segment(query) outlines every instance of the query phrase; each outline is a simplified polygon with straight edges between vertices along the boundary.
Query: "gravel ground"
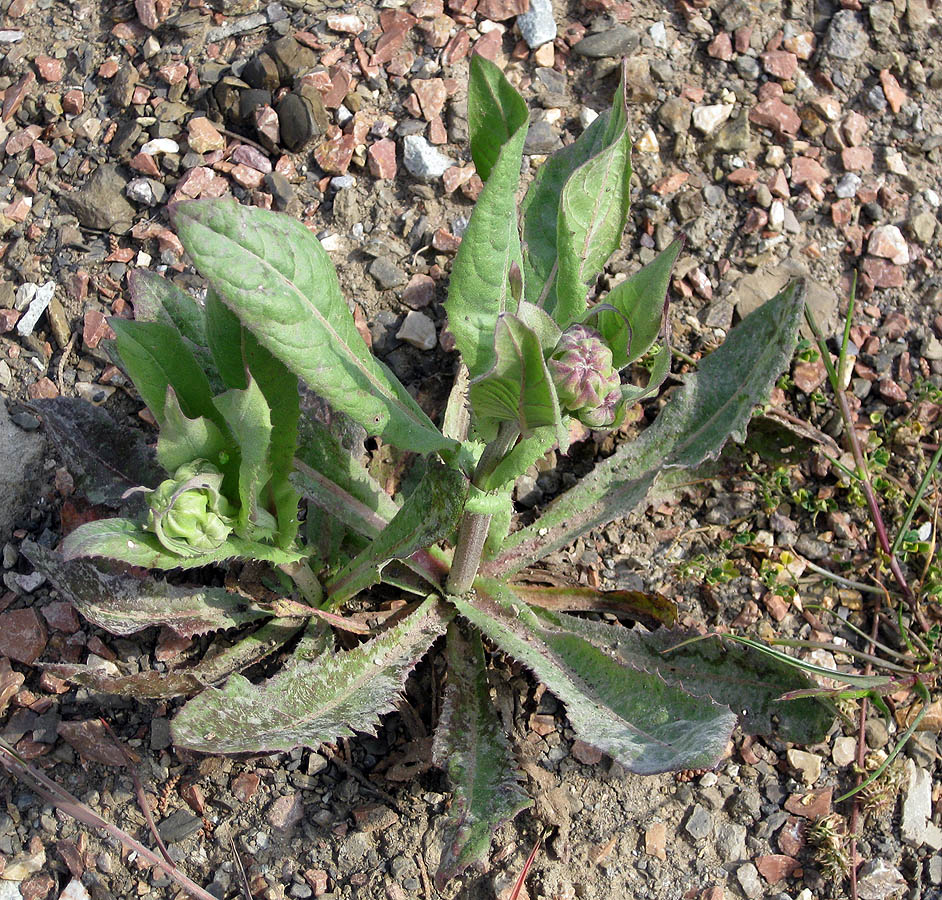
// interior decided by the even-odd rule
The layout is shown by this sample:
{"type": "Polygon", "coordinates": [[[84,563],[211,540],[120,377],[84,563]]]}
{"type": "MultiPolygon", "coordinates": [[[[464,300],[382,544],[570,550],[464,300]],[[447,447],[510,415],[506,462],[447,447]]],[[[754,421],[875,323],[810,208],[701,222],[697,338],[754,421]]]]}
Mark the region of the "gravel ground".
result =
{"type": "MultiPolygon", "coordinates": [[[[442,309],[450,263],[480,186],[467,150],[466,85],[469,54],[477,51],[500,64],[534,111],[526,149],[529,171],[582,130],[610,101],[624,55],[635,147],[632,222],[604,281],[615,283],[683,231],[688,240],[672,284],[674,340],[692,360],[714,348],[730,325],[798,274],[809,278],[809,302],[829,335],[836,332],[853,270],[859,273],[852,388],[860,419],[894,447],[893,472],[910,481],[933,440],[942,398],[942,223],[942,106],[941,9],[931,0],[616,2],[612,0],[385,0],[380,4],[282,0],[146,0],[116,4],[83,0],[5,0],[0,40],[0,394],[0,525],[4,584],[0,598],[0,735],[96,811],[149,842],[130,776],[94,720],[102,715],[133,752],[162,836],[185,871],[217,897],[239,896],[231,837],[256,897],[432,898],[446,798],[444,777],[428,763],[435,659],[417,669],[399,715],[388,716],[380,733],[314,751],[250,759],[194,758],[169,745],[173,704],[144,704],[90,694],[42,672],[41,662],[105,660],[131,671],[184,664],[203,648],[152,631],[127,641],[90,627],[46,586],[17,548],[26,537],[51,548],[84,508],[25,402],[60,395],[82,397],[153,436],[149,419],[104,351],[109,315],[133,317],[125,280],[134,267],[156,267],[187,287],[198,286],[168,225],[167,206],[180,199],[226,195],[296,215],[317,233],[339,267],[342,284],[372,345],[433,416],[441,413],[456,361],[442,309]]],[[[810,899],[846,896],[846,884],[814,847],[812,826],[834,810],[840,832],[850,808],[831,799],[853,784],[854,728],[837,724],[823,744],[805,748],[739,737],[718,771],[639,779],[576,740],[554,698],[499,662],[497,680],[537,805],[500,831],[487,866],[451,883],[443,897],[505,898],[536,839],[546,832],[521,898],[810,899]]],[[[780,478],[767,444],[652,506],[639,524],[615,523],[548,562],[590,584],[660,591],[676,599],[688,624],[810,639],[831,638],[807,606],[817,601],[869,629],[861,595],[802,580],[796,595],[763,584],[761,563],[792,547],[800,562],[859,561],[871,555],[868,525],[831,468],[810,450],[780,478]],[[723,542],[748,529],[750,546],[730,551],[723,542]]],[[[173,897],[175,886],[100,833],[84,829],[0,774],[0,899],[173,897]]],[[[937,709],[873,798],[861,841],[860,898],[942,898],[938,733],[942,716],[937,709]]],[[[821,396],[823,365],[800,358],[774,398],[824,442],[840,436],[840,420],[821,396]]],[[[516,499],[524,516],[612,444],[599,438],[523,478],[516,499]]],[[[865,737],[873,758],[892,748],[896,727],[872,718],[865,737]]],[[[810,656],[828,666],[835,658],[821,649],[810,656]]]]}

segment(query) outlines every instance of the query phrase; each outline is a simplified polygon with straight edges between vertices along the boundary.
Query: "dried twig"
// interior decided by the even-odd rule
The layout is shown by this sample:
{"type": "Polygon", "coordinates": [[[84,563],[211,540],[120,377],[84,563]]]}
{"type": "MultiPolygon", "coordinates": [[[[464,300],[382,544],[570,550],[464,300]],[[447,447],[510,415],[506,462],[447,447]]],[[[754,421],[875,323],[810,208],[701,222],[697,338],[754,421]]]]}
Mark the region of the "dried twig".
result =
{"type": "Polygon", "coordinates": [[[231,833],[228,836],[230,847],[240,879],[240,884],[243,894],[244,900],[253,900],[249,881],[245,869],[231,833]]]}

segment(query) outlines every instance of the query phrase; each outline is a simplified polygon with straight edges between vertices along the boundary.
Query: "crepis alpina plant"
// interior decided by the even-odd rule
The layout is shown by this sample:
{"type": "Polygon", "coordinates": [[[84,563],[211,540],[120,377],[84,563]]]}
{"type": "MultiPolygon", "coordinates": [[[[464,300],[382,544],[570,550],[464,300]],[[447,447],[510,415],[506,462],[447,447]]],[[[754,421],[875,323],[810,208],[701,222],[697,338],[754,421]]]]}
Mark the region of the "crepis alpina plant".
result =
{"type": "Polygon", "coordinates": [[[778,703],[781,692],[806,687],[803,676],[746,648],[705,641],[684,643],[670,602],[638,593],[530,585],[519,573],[581,535],[626,514],[643,501],[663,471],[695,468],[743,429],[792,355],[802,308],[801,289],[793,285],[743,320],[677,389],[653,424],[547,506],[531,525],[510,532],[514,481],[553,447],[566,452],[573,417],[593,428],[618,428],[629,406],[654,394],[670,372],[667,285],[681,240],[589,306],[589,291],[621,239],[629,213],[630,147],[623,85],[612,108],[538,168],[518,211],[516,197],[528,120],[526,104],[497,67],[477,56],[470,62],[469,113],[472,157],[484,185],[454,262],[445,309],[462,363],[440,430],[359,335],[328,255],[309,230],[289,217],[219,199],[180,204],[172,222],[195,268],[209,283],[202,304],[156,274],[139,271],[133,285],[135,320],[113,319],[115,353],[160,427],[155,453],[119,432],[100,409],[62,400],[37,405],[86,496],[132,514],[85,523],[67,535],[57,553],[32,545],[29,557],[89,620],[121,636],[160,624],[185,637],[240,628],[234,644],[188,668],[120,675],[81,665],[51,667],[79,684],[141,698],[189,696],[171,724],[177,746],[207,753],[262,753],[317,746],[376,728],[380,715],[393,710],[410,672],[441,638],[447,670],[444,704],[435,728],[433,760],[446,771],[453,790],[437,877],[440,887],[486,853],[496,827],[530,805],[510,744],[491,703],[487,653],[503,654],[521,663],[564,704],[574,733],[636,774],[711,767],[721,758],[737,719],[748,731],[770,731],[774,720],[791,740],[815,740],[829,721],[813,699],[778,703]],[[336,429],[337,414],[415,457],[417,475],[409,495],[391,498],[345,447],[336,429]],[[347,603],[383,581],[405,600],[374,629],[346,613],[347,603]],[[227,587],[158,578],[144,570],[191,570],[208,566],[224,567],[227,587]],[[334,426],[301,410],[298,379],[331,407],[334,426]],[[285,662],[269,679],[255,684],[239,672],[279,650],[285,662]],[[619,611],[654,630],[572,615],[567,611],[619,611]]]}

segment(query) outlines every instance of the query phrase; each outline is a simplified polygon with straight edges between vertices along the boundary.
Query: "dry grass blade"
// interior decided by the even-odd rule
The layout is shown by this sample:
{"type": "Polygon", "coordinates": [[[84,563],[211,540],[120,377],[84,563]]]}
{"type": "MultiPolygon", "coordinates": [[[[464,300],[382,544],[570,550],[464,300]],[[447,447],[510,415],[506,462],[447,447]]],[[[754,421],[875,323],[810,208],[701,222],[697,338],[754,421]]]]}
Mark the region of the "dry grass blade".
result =
{"type": "Polygon", "coordinates": [[[64,789],[24,761],[7,742],[0,739],[0,763],[13,776],[23,781],[38,795],[64,813],[89,826],[103,830],[147,861],[160,869],[196,900],[218,900],[158,855],[136,840],[120,828],[104,819],[64,789]]]}
{"type": "Polygon", "coordinates": [[[230,847],[239,876],[240,884],[244,900],[252,900],[252,894],[248,878],[244,866],[240,857],[233,838],[230,832],[228,836],[230,847]]]}

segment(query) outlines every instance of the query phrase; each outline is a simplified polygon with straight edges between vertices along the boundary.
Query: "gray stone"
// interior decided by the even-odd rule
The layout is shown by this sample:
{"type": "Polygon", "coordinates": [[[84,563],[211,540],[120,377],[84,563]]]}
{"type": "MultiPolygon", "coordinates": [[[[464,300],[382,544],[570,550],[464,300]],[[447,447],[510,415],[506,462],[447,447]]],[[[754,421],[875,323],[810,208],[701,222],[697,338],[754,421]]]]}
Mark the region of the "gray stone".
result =
{"type": "Polygon", "coordinates": [[[370,275],[374,278],[381,289],[388,290],[405,284],[408,280],[405,272],[391,260],[387,257],[380,256],[373,260],[368,269],[370,275]]]}
{"type": "Polygon", "coordinates": [[[403,148],[403,161],[407,171],[415,177],[424,180],[430,180],[441,177],[445,170],[455,164],[452,160],[445,156],[420,135],[415,134],[404,137],[402,142],[403,148]]]}
{"type": "Polygon", "coordinates": [[[539,118],[531,124],[524,143],[524,152],[530,155],[551,153],[562,146],[560,136],[550,123],[539,118]]]}
{"type": "Polygon", "coordinates": [[[824,52],[833,59],[846,60],[857,59],[869,48],[869,40],[864,22],[858,14],[852,10],[840,10],[834,14],[828,27],[824,44],[824,52]]]}
{"type": "Polygon", "coordinates": [[[41,433],[29,433],[18,428],[10,418],[5,403],[0,399],[0,543],[9,540],[15,523],[30,506],[37,478],[41,472],[45,448],[45,439],[41,433]]]}
{"type": "Polygon", "coordinates": [[[178,809],[172,813],[157,826],[157,830],[161,838],[168,844],[180,841],[202,828],[202,819],[185,809],[178,809]]]}
{"type": "Polygon", "coordinates": [[[684,134],[688,132],[691,124],[692,108],[690,101],[682,97],[676,97],[668,100],[658,110],[658,120],[670,131],[675,134],[684,134]]]}
{"type": "Polygon", "coordinates": [[[125,191],[128,198],[147,207],[152,207],[160,204],[166,198],[166,188],[161,181],[145,177],[139,177],[131,180],[127,185],[125,191]]]}
{"type": "Polygon", "coordinates": [[[265,185],[267,190],[272,193],[276,208],[280,210],[285,210],[293,202],[297,199],[297,193],[294,187],[282,173],[274,171],[265,174],[265,185]]]}
{"type": "Polygon", "coordinates": [[[719,827],[715,842],[717,852],[723,862],[728,863],[737,861],[746,857],[746,836],[747,832],[745,826],[732,822],[728,822],[719,827]]]}
{"type": "Polygon", "coordinates": [[[434,348],[437,342],[437,335],[434,323],[426,314],[416,311],[410,311],[406,316],[402,325],[396,335],[397,338],[421,350],[430,350],[434,348]]]}
{"type": "Polygon", "coordinates": [[[736,871],[736,877],[744,894],[748,898],[757,898],[762,896],[763,892],[763,887],[756,866],[750,862],[739,867],[736,871]]]}
{"type": "Polygon", "coordinates": [[[703,192],[704,198],[711,207],[720,207],[724,202],[726,197],[725,192],[721,186],[713,184],[705,186],[703,192]]]}
{"type": "Polygon", "coordinates": [[[937,225],[935,216],[928,212],[924,211],[915,214],[910,219],[908,225],[908,229],[915,240],[924,245],[928,245],[932,240],[937,225]]]}
{"type": "Polygon", "coordinates": [[[163,750],[169,747],[171,743],[170,725],[169,720],[163,717],[152,718],[151,725],[150,746],[152,750],[158,751],[163,750]]]}
{"type": "Polygon", "coordinates": [[[882,859],[876,859],[864,864],[858,872],[857,887],[860,900],[886,900],[903,892],[907,887],[906,881],[897,869],[882,859]]]}
{"type": "Polygon", "coordinates": [[[524,40],[531,49],[535,49],[555,39],[557,32],[557,28],[553,12],[551,0],[530,0],[530,6],[528,11],[517,16],[516,23],[524,40]]]}
{"type": "Polygon", "coordinates": [[[919,767],[911,760],[907,760],[907,784],[902,803],[901,835],[903,840],[918,847],[924,843],[929,820],[931,816],[932,790],[931,776],[928,770],[919,767]]]}
{"type": "Polygon", "coordinates": [[[842,199],[855,197],[858,190],[863,180],[854,173],[845,173],[838,181],[835,187],[835,193],[837,197],[842,199]]]}
{"type": "Polygon", "coordinates": [[[871,26],[874,32],[879,33],[884,33],[888,32],[896,19],[895,5],[891,2],[876,2],[869,5],[868,12],[871,26]]]}
{"type": "Polygon", "coordinates": [[[128,107],[131,103],[134,89],[138,82],[138,71],[131,63],[121,66],[113,79],[110,92],[112,103],[120,109],[128,107]]]}
{"type": "Polygon", "coordinates": [[[752,142],[751,126],[748,120],[748,112],[744,109],[740,114],[725,122],[719,129],[713,139],[713,148],[723,152],[737,152],[749,149],[752,142]]]}
{"type": "Polygon", "coordinates": [[[618,25],[612,28],[586,36],[572,47],[572,53],[592,58],[617,58],[633,52],[640,46],[640,38],[637,32],[624,25],[618,25]]]}
{"type": "Polygon", "coordinates": [[[674,211],[677,218],[681,225],[686,225],[695,220],[702,214],[704,206],[704,202],[702,194],[699,190],[693,189],[687,189],[678,194],[674,202],[674,211]]]}
{"type": "Polygon", "coordinates": [[[702,805],[698,803],[694,807],[684,826],[684,830],[696,841],[704,840],[711,834],[713,824],[711,815],[702,805]]]}
{"type": "Polygon", "coordinates": [[[298,93],[293,92],[288,94],[279,102],[276,110],[279,122],[279,131],[281,143],[291,151],[298,151],[320,131],[316,123],[313,109],[307,99],[298,93]]]}
{"type": "Polygon", "coordinates": [[[734,66],[741,77],[747,80],[757,80],[761,73],[761,69],[758,60],[745,54],[742,54],[737,56],[734,62],[734,66]]]}
{"type": "Polygon", "coordinates": [[[91,174],[81,189],[66,196],[67,205],[85,227],[124,235],[130,229],[135,215],[134,207],[129,203],[124,194],[127,182],[114,165],[101,165],[91,174]]]}
{"type": "Polygon", "coordinates": [[[570,102],[566,77],[561,73],[549,67],[540,67],[535,70],[532,87],[539,102],[546,108],[554,108],[567,106],[570,102]]]}
{"type": "Polygon", "coordinates": [[[932,856],[929,862],[929,877],[932,883],[937,885],[942,884],[942,855],[936,854],[932,856]]]}

